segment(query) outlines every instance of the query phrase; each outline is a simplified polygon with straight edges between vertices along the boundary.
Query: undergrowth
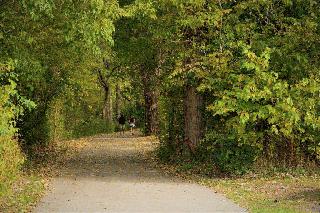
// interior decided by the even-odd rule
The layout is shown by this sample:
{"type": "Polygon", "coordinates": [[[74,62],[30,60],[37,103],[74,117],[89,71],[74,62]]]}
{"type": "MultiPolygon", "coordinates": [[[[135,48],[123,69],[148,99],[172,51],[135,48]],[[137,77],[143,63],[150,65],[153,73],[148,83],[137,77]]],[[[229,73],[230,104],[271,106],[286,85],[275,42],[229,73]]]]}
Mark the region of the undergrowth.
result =
{"type": "Polygon", "coordinates": [[[213,189],[214,191],[225,195],[242,207],[246,208],[250,212],[320,212],[320,169],[316,164],[312,165],[296,167],[277,167],[269,165],[260,165],[256,163],[249,172],[243,175],[222,172],[218,166],[211,162],[205,162],[197,160],[184,159],[167,161],[158,159],[158,166],[165,172],[187,180],[192,181],[213,189]]]}

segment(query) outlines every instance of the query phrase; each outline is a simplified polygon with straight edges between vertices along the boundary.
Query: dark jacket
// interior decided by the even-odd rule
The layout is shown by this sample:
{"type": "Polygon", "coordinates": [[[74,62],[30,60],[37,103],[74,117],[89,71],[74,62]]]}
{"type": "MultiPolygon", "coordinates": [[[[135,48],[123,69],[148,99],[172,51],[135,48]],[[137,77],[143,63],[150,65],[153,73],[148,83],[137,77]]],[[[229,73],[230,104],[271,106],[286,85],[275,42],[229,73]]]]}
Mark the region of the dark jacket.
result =
{"type": "Polygon", "coordinates": [[[119,124],[124,125],[126,120],[125,121],[125,117],[122,115],[121,115],[118,120],[119,124]]]}

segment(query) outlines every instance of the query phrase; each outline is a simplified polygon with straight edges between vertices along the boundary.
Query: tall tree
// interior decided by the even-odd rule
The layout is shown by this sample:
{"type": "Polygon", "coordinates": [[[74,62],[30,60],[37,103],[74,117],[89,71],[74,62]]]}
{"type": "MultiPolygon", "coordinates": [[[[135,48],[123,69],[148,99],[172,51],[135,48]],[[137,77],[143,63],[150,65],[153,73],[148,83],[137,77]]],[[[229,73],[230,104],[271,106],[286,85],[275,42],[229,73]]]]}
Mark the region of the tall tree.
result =
{"type": "Polygon", "coordinates": [[[156,118],[157,111],[156,109],[157,105],[155,95],[156,95],[155,90],[157,82],[157,79],[155,75],[157,53],[153,42],[152,41],[152,33],[149,27],[152,23],[153,18],[152,18],[154,11],[148,7],[142,8],[138,1],[134,4],[130,5],[127,9],[131,15],[130,17],[125,17],[117,22],[117,29],[115,35],[115,47],[114,49],[122,62],[122,66],[127,68],[127,73],[130,77],[132,86],[135,90],[141,91],[144,108],[144,133],[148,135],[156,132],[157,128],[156,122],[157,116],[156,118]]]}
{"type": "Polygon", "coordinates": [[[113,21],[118,17],[120,12],[117,1],[110,1],[106,2],[101,0],[83,1],[76,3],[62,0],[53,2],[54,1],[9,1],[1,2],[1,42],[1,51],[0,58],[6,59],[10,58],[14,59],[16,63],[16,67],[15,71],[18,75],[19,81],[18,88],[22,94],[36,102],[37,108],[20,119],[19,125],[21,134],[26,143],[41,143],[48,140],[48,119],[47,115],[52,101],[60,95],[66,89],[74,75],[80,75],[88,66],[79,67],[78,65],[90,64],[94,66],[100,62],[103,52],[107,51],[108,47],[113,44],[112,34],[114,30],[113,21]],[[87,63],[79,63],[84,61],[87,63]],[[19,23],[26,23],[22,25],[19,23]]]}

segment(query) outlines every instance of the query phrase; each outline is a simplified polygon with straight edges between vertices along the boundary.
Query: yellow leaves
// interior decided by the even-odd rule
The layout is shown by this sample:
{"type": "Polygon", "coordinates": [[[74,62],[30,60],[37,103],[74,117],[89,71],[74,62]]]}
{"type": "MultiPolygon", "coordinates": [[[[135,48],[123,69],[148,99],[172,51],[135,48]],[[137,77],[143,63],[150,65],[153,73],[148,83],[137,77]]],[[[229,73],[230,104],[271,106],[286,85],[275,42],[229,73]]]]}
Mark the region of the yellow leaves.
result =
{"type": "Polygon", "coordinates": [[[244,111],[245,112],[241,112],[240,115],[240,122],[241,124],[245,124],[249,121],[250,117],[249,113],[244,111]]]}
{"type": "Polygon", "coordinates": [[[278,129],[276,125],[272,125],[271,127],[271,131],[277,135],[279,134],[279,133],[278,129]]]}
{"type": "MultiPolygon", "coordinates": [[[[21,151],[17,141],[11,139],[14,133],[15,132],[6,132],[3,135],[2,129],[2,125],[0,122],[0,209],[6,204],[1,202],[7,199],[11,193],[13,185],[17,179],[21,174],[20,168],[25,159],[21,151]]],[[[3,117],[0,116],[2,122],[3,117]]],[[[2,114],[5,112],[0,112],[2,114]]]]}
{"type": "Polygon", "coordinates": [[[94,13],[100,13],[104,8],[105,4],[103,0],[90,0],[90,2],[92,9],[94,13]]]}
{"type": "Polygon", "coordinates": [[[293,106],[293,102],[291,98],[292,97],[287,97],[285,100],[286,104],[290,105],[288,106],[293,106]]]}
{"type": "Polygon", "coordinates": [[[238,82],[240,83],[244,81],[245,81],[246,77],[244,74],[240,74],[239,76],[238,74],[238,82]]]}
{"type": "Polygon", "coordinates": [[[130,17],[141,16],[145,18],[155,19],[157,18],[156,11],[156,10],[152,3],[148,1],[144,1],[138,0],[139,1],[135,1],[135,3],[125,7],[125,15],[126,17],[130,17]]]}
{"type": "Polygon", "coordinates": [[[11,60],[6,63],[1,63],[0,61],[0,73],[6,73],[11,71],[14,70],[14,63],[16,63],[12,60],[11,60]]]}
{"type": "Polygon", "coordinates": [[[210,61],[210,67],[211,65],[213,70],[214,70],[218,69],[222,71],[223,73],[223,71],[227,72],[228,70],[228,63],[230,62],[231,58],[229,53],[227,52],[222,52],[224,53],[219,52],[215,52],[208,55],[209,63],[210,61]]]}
{"type": "Polygon", "coordinates": [[[248,59],[254,61],[257,57],[255,53],[253,52],[248,51],[246,57],[247,55],[248,59]]]}

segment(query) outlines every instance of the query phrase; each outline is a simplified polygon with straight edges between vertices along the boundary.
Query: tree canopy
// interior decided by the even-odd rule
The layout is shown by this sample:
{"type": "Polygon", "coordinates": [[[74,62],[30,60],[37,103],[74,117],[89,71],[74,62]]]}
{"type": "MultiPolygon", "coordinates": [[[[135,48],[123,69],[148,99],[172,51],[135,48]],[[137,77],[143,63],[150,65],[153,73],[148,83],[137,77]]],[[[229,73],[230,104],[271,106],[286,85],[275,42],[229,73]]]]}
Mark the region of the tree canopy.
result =
{"type": "Polygon", "coordinates": [[[58,140],[117,130],[117,118],[120,113],[137,119],[139,126],[144,133],[157,135],[160,140],[159,157],[166,160],[173,160],[186,158],[209,162],[218,166],[223,172],[243,174],[262,158],[271,164],[296,166],[308,162],[319,162],[320,96],[320,3],[314,0],[244,0],[240,1],[222,0],[107,0],[90,0],[84,1],[56,0],[0,1],[0,80],[1,84],[0,103],[0,146],[1,166],[0,180],[7,178],[8,170],[16,171],[23,159],[19,154],[13,163],[8,157],[14,152],[19,153],[21,149],[26,153],[34,146],[45,146],[58,140]]]}

